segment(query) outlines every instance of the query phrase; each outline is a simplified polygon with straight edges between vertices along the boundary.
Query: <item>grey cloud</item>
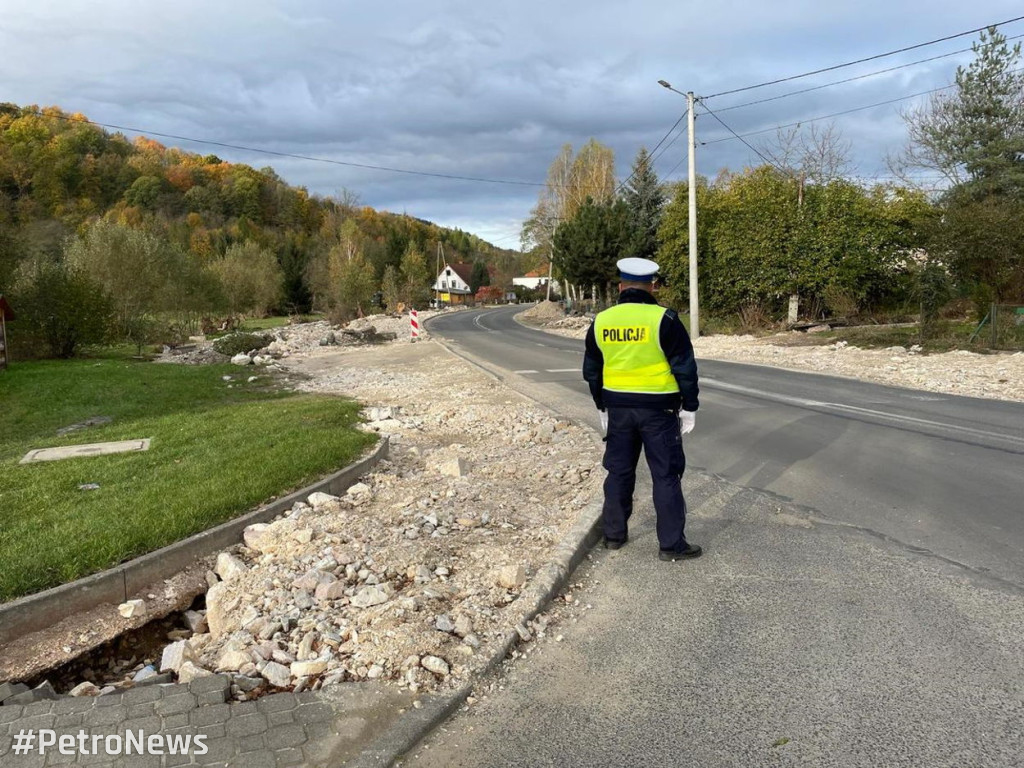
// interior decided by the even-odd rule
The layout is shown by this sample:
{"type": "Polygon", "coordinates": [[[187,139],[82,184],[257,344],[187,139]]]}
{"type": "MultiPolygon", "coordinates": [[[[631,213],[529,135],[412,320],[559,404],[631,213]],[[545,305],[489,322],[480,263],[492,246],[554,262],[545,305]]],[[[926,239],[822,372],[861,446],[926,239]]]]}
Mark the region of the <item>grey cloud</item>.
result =
{"type": "MultiPolygon", "coordinates": [[[[625,176],[639,146],[653,147],[686,106],[683,99],[656,86],[659,78],[705,95],[870,54],[1016,15],[1017,7],[1007,0],[988,3],[983,13],[953,2],[871,0],[823,10],[817,0],[764,3],[730,0],[699,7],[660,0],[619,3],[527,1],[490,7],[477,2],[417,3],[401,0],[372,4],[315,0],[302,3],[178,0],[173,4],[77,0],[35,4],[1,0],[0,48],[7,53],[0,77],[0,99],[61,106],[106,122],[299,154],[445,173],[543,182],[549,164],[564,142],[579,146],[592,136],[616,149],[619,176],[625,176]]],[[[360,192],[366,203],[469,229],[504,229],[527,214],[537,190],[397,175],[185,144],[187,148],[261,166],[272,165],[289,181],[327,195],[343,186],[360,192]]],[[[721,115],[739,133],[851,108],[948,83],[957,59],[946,60],[721,115]]],[[[905,132],[895,105],[836,118],[862,174],[882,171],[884,154],[903,143],[905,132]]],[[[966,39],[818,77],[708,101],[714,109],[966,46],[966,39]]],[[[756,161],[755,154],[736,140],[700,147],[697,167],[706,174],[756,161]]],[[[682,159],[686,141],[678,140],[656,166],[665,174],[682,159]]],[[[711,117],[701,117],[697,129],[702,141],[728,134],[711,117]]]]}

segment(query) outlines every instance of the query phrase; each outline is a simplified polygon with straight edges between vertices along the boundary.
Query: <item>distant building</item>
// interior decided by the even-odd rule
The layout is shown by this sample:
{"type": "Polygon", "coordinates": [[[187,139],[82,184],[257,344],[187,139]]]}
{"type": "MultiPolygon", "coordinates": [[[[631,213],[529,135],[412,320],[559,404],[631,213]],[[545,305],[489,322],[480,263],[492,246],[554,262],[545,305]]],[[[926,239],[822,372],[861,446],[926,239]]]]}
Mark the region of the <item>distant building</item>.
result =
{"type": "MultiPolygon", "coordinates": [[[[547,274],[539,270],[534,270],[521,277],[513,277],[513,286],[521,286],[530,289],[546,289],[548,278],[547,274]]],[[[552,280],[551,285],[552,293],[560,295],[560,287],[557,280],[552,280]]]]}
{"type": "Polygon", "coordinates": [[[457,263],[448,265],[439,273],[432,287],[436,298],[443,304],[460,304],[473,303],[473,294],[470,288],[470,283],[473,266],[467,263],[457,263]]]}

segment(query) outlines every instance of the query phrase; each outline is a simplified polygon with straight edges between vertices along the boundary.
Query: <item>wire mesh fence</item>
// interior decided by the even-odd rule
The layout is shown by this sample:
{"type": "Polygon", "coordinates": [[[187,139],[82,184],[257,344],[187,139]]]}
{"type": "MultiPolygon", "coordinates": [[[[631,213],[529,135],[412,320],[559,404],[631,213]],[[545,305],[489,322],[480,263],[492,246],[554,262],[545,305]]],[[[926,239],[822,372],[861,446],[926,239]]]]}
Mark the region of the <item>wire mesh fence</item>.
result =
{"type": "Polygon", "coordinates": [[[990,346],[994,349],[1024,349],[1024,305],[992,304],[989,315],[989,322],[990,346]]]}

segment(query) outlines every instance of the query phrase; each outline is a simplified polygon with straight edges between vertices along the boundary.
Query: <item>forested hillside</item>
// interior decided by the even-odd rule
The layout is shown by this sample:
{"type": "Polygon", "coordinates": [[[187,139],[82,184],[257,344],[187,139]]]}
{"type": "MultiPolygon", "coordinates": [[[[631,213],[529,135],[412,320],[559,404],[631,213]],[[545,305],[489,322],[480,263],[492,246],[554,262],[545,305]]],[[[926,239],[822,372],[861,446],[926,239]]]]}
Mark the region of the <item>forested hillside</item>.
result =
{"type": "MultiPolygon", "coordinates": [[[[407,216],[381,212],[359,205],[355,195],[344,191],[339,198],[319,197],[284,182],[270,167],[258,169],[168,147],[142,137],[131,140],[88,123],[84,116],[50,108],[0,104],[0,290],[20,308],[21,330],[44,321],[40,315],[63,303],[73,305],[78,316],[64,318],[85,333],[72,348],[100,337],[158,340],[193,330],[203,316],[324,311],[343,317],[367,309],[374,292],[383,291],[392,301],[425,302],[440,243],[449,262],[485,262],[496,279],[506,283],[521,267],[518,252],[498,249],[471,234],[407,216]]],[[[61,329],[39,327],[36,342],[61,329]]]]}

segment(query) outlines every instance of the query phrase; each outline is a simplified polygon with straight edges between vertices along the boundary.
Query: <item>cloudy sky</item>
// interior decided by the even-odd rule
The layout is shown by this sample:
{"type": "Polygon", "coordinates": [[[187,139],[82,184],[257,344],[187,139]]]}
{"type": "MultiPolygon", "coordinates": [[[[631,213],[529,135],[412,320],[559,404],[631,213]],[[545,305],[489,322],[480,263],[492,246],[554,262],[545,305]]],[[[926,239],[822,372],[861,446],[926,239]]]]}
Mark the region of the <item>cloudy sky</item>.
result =
{"type": "MultiPolygon", "coordinates": [[[[542,1],[332,0],[174,0],[0,0],[0,101],[63,107],[104,123],[338,161],[526,184],[483,183],[379,171],[162,139],[163,143],[260,167],[272,165],[284,179],[323,195],[352,190],[366,204],[468,230],[506,247],[516,247],[521,224],[535,200],[551,161],[565,142],[579,148],[591,136],[614,148],[619,178],[624,178],[639,147],[654,148],[685,109],[685,99],[656,85],[663,78],[679,90],[707,96],[940,38],[1024,14],[1019,0],[867,0],[830,5],[816,0],[722,0],[542,1]]],[[[968,52],[802,94],[721,112],[722,120],[742,134],[880,102],[950,84],[957,64],[971,60],[968,52]]],[[[885,154],[900,149],[906,135],[898,110],[916,102],[910,100],[835,117],[860,176],[885,175],[885,154]]],[[[792,82],[706,100],[714,111],[969,48],[972,37],[961,38],[792,82]]],[[[751,150],[735,139],[707,114],[698,119],[698,172],[708,174],[760,161],[751,150]]],[[[655,167],[662,178],[680,178],[686,170],[682,137],[661,154],[655,167]]],[[[1024,20],[1003,26],[1006,36],[1024,35],[1024,20]]],[[[758,148],[774,134],[770,132],[747,140],[758,148]]]]}

